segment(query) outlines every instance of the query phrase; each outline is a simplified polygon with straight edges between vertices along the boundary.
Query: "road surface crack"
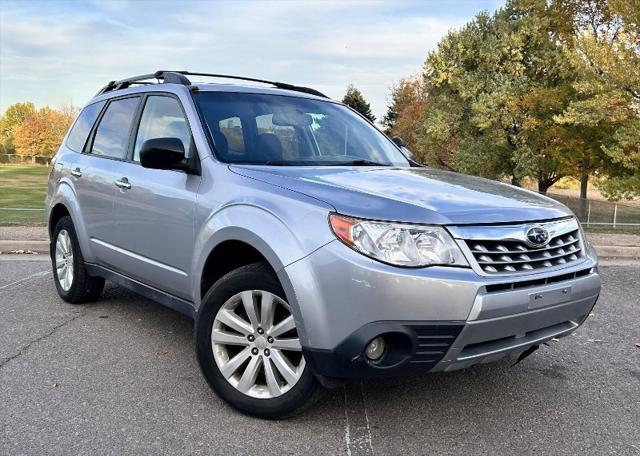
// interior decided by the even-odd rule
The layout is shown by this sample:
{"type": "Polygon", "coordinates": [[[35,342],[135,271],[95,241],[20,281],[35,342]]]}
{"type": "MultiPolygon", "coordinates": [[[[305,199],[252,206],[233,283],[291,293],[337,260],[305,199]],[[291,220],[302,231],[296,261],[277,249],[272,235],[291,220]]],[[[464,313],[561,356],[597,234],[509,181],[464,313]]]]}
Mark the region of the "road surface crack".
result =
{"type": "Polygon", "coordinates": [[[79,318],[84,315],[82,313],[78,313],[71,318],[66,320],[59,324],[53,327],[50,331],[39,337],[30,341],[25,345],[19,349],[16,353],[6,358],[3,358],[0,362],[0,369],[4,367],[8,363],[13,360],[21,356],[27,352],[33,345],[41,341],[45,340],[53,335],[61,328],[65,326],[79,318]]]}

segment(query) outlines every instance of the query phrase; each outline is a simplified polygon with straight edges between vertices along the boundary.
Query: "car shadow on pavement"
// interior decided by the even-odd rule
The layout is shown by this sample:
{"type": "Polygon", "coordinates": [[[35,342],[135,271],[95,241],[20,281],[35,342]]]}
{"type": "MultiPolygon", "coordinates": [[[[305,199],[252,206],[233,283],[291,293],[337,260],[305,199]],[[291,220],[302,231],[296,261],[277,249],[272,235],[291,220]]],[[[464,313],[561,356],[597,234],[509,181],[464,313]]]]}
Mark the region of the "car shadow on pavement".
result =
{"type": "MultiPolygon", "coordinates": [[[[469,369],[446,373],[425,373],[402,377],[386,377],[364,380],[361,385],[365,406],[371,406],[376,409],[392,410],[396,408],[404,413],[427,413],[437,421],[436,417],[452,407],[463,406],[467,409],[473,407],[491,414],[498,403],[502,413],[512,404],[517,407],[518,397],[521,391],[534,387],[543,387],[546,382],[553,382],[554,388],[560,388],[569,378],[563,367],[551,363],[543,357],[534,361],[534,356],[516,366],[512,366],[513,361],[502,361],[488,365],[475,366],[469,369]],[[510,395],[514,401],[495,400],[510,395]]],[[[213,398],[218,405],[222,403],[209,389],[200,374],[196,359],[192,352],[192,319],[116,285],[108,284],[100,301],[86,308],[98,313],[98,318],[109,318],[114,322],[125,318],[128,324],[135,323],[137,330],[144,332],[145,338],[143,346],[156,347],[152,354],[158,359],[180,353],[184,367],[182,378],[189,381],[190,386],[198,385],[205,396],[213,398]]],[[[292,419],[311,420],[316,413],[322,414],[343,415],[345,404],[344,387],[327,391],[323,399],[301,417],[292,419]]],[[[351,389],[360,382],[345,385],[351,389]]]]}
{"type": "MultiPolygon", "coordinates": [[[[397,401],[403,396],[411,397],[424,396],[433,402],[437,397],[450,398],[455,395],[462,400],[469,400],[465,393],[471,393],[475,398],[481,390],[485,399],[504,394],[508,387],[520,387],[524,371],[528,372],[527,378],[531,379],[531,372],[535,373],[539,381],[545,377],[559,381],[568,380],[567,374],[563,372],[566,368],[560,365],[550,365],[546,359],[537,359],[535,354],[518,365],[513,365],[515,360],[504,360],[485,365],[479,365],[466,369],[451,372],[431,373],[418,373],[402,377],[383,377],[368,379],[362,381],[368,399],[374,401],[386,401],[390,395],[397,401]]],[[[175,344],[183,344],[182,349],[191,351],[193,322],[189,317],[161,305],[114,284],[108,283],[99,302],[83,305],[100,313],[102,318],[113,318],[119,315],[130,317],[139,322],[145,322],[146,327],[155,329],[158,334],[169,333],[173,335],[175,344]]],[[[414,400],[409,400],[406,406],[410,406],[414,400]]],[[[423,402],[415,406],[425,407],[423,402]]],[[[360,381],[346,385],[360,384],[360,381]]]]}

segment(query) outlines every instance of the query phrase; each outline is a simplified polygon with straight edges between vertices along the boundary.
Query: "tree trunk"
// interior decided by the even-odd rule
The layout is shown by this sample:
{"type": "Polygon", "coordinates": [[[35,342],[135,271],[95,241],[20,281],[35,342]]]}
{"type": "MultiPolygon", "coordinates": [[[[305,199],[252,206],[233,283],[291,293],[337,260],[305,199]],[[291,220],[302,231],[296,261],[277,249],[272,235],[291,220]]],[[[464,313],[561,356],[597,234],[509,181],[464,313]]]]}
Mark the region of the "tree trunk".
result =
{"type": "Polygon", "coordinates": [[[514,175],[512,175],[511,184],[518,187],[521,187],[521,183],[520,178],[519,178],[514,175]]]}
{"type": "Polygon", "coordinates": [[[588,181],[589,175],[588,170],[584,169],[582,171],[580,185],[580,199],[586,199],[587,197],[588,181]]]}
{"type": "Polygon", "coordinates": [[[588,216],[588,207],[587,192],[588,188],[589,168],[589,161],[588,157],[584,157],[581,163],[580,195],[579,204],[576,213],[580,219],[586,219],[588,216]]]}
{"type": "Polygon", "coordinates": [[[550,180],[544,179],[538,179],[538,192],[544,195],[546,195],[548,190],[553,184],[554,182],[550,180]]]}

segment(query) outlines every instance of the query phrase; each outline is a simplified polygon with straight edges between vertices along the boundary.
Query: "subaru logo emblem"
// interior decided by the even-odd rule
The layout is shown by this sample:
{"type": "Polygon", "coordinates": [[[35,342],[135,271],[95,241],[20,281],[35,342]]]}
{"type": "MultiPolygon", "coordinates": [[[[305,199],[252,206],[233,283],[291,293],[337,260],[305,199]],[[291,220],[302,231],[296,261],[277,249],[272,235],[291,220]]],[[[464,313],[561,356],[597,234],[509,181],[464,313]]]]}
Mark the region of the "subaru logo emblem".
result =
{"type": "Polygon", "coordinates": [[[542,226],[533,226],[526,231],[525,238],[525,243],[531,247],[537,248],[545,246],[549,241],[550,236],[548,230],[542,226]]]}

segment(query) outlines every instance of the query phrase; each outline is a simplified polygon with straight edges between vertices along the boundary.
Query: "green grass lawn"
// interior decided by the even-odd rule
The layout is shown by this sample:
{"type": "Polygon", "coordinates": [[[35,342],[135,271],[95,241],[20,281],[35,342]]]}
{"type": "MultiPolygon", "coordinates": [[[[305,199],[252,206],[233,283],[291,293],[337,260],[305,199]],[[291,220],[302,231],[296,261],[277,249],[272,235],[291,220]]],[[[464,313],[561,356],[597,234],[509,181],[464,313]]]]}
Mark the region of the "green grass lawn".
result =
{"type": "MultiPolygon", "coordinates": [[[[48,167],[40,165],[10,164],[0,164],[0,208],[26,208],[43,209],[47,187],[48,167]]],[[[27,225],[44,224],[44,211],[40,210],[34,211],[20,211],[0,209],[0,225],[14,225],[23,224],[27,225]]],[[[609,211],[602,216],[602,221],[611,219],[612,204],[599,202],[592,203],[591,221],[600,221],[597,216],[600,212],[609,211]]],[[[593,225],[585,229],[590,232],[602,232],[640,234],[640,228],[622,227],[615,228],[593,225]]],[[[640,211],[636,208],[625,208],[618,211],[618,222],[630,222],[637,223],[640,211]],[[637,213],[626,213],[634,209],[637,213]]],[[[573,210],[580,214],[580,207],[572,207],[573,210]]],[[[561,201],[564,202],[572,206],[572,201],[561,201]]]]}
{"type": "MultiPolygon", "coordinates": [[[[47,188],[48,167],[40,165],[0,164],[0,208],[26,208],[43,209],[47,188]]],[[[4,225],[19,224],[44,224],[44,211],[20,211],[0,209],[0,224],[4,225]]]]}

